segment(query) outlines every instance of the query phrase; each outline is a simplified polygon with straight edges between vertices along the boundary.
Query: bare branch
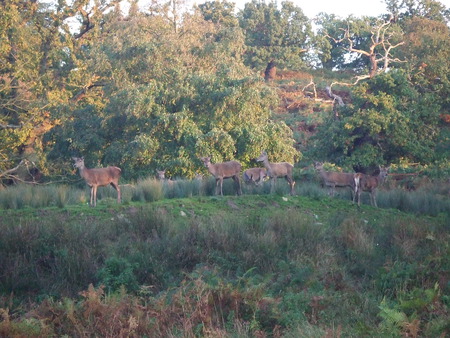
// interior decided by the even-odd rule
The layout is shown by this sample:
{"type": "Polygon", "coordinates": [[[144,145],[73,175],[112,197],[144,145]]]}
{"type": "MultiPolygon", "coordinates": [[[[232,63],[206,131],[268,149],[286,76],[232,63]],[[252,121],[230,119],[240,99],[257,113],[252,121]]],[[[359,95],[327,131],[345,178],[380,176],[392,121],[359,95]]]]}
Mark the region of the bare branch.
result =
{"type": "Polygon", "coordinates": [[[0,124],[0,128],[3,129],[17,129],[22,127],[22,125],[18,125],[6,124],[0,124]]]}
{"type": "Polygon", "coordinates": [[[22,159],[19,164],[15,167],[4,171],[5,172],[0,172],[0,178],[3,177],[7,177],[14,173],[24,164],[26,160],[22,159]]]}
{"type": "Polygon", "coordinates": [[[311,77],[310,81],[304,88],[303,86],[302,92],[304,92],[306,88],[310,87],[311,86],[313,87],[314,97],[316,99],[317,99],[317,95],[316,86],[313,80],[313,77],[311,77]]]}
{"type": "Polygon", "coordinates": [[[396,62],[405,62],[398,59],[390,58],[391,52],[394,49],[404,44],[404,42],[393,44],[388,40],[395,35],[395,32],[390,32],[389,30],[392,20],[390,20],[380,23],[371,29],[371,44],[367,50],[355,48],[353,39],[350,33],[350,26],[348,25],[346,29],[340,28],[344,33],[344,37],[341,39],[336,39],[326,34],[327,37],[331,39],[336,43],[340,43],[344,41],[348,42],[348,47],[346,49],[350,52],[365,56],[369,58],[370,62],[369,76],[357,77],[355,84],[362,79],[373,77],[380,72],[386,71],[388,69],[389,63],[396,62]],[[376,48],[382,46],[384,53],[383,55],[377,55],[376,48]],[[383,68],[379,70],[377,64],[383,61],[383,68]]]}
{"type": "Polygon", "coordinates": [[[328,96],[338,103],[339,106],[345,106],[345,102],[344,104],[342,97],[333,93],[332,94],[331,87],[329,86],[326,87],[326,92],[328,96]]]}

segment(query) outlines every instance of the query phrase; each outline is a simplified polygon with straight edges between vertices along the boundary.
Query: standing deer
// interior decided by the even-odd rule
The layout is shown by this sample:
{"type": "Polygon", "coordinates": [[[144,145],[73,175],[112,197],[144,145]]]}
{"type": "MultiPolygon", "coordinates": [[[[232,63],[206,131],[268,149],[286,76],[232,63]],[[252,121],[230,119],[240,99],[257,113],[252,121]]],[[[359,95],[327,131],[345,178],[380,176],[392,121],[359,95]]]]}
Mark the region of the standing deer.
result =
{"type": "Polygon", "coordinates": [[[360,173],[356,174],[359,178],[359,182],[357,190],[358,200],[358,206],[360,206],[360,197],[361,191],[365,191],[370,193],[370,197],[371,205],[377,207],[376,194],[377,188],[383,184],[388,174],[389,167],[383,167],[379,166],[379,173],[377,176],[373,176],[360,173]]]}
{"type": "Polygon", "coordinates": [[[256,185],[259,185],[263,183],[265,178],[267,177],[267,170],[264,168],[251,168],[244,171],[243,176],[244,181],[248,184],[252,183],[256,185]]]}
{"type": "Polygon", "coordinates": [[[209,172],[215,177],[216,183],[216,195],[220,183],[220,195],[223,196],[223,189],[222,191],[223,184],[223,180],[227,178],[232,178],[236,184],[237,194],[240,195],[242,194],[239,177],[241,169],[241,164],[236,161],[230,161],[221,163],[211,164],[211,156],[207,157],[202,157],[200,158],[204,164],[206,168],[208,168],[209,172]]]}
{"type": "Polygon", "coordinates": [[[331,196],[334,196],[336,187],[350,187],[352,194],[352,200],[354,204],[358,188],[359,178],[355,176],[357,174],[353,173],[330,172],[324,170],[322,162],[315,162],[314,165],[315,169],[319,172],[325,186],[329,187],[331,190],[331,196]]]}
{"type": "Polygon", "coordinates": [[[89,169],[85,167],[84,161],[84,157],[79,158],[75,157],[71,158],[75,161],[74,166],[79,169],[80,176],[83,178],[91,189],[90,192],[90,205],[95,207],[97,198],[97,188],[100,186],[106,186],[109,184],[117,191],[118,195],[117,199],[119,204],[121,201],[121,194],[119,185],[119,181],[121,173],[121,169],[117,167],[110,166],[106,168],[97,168],[89,169]]]}
{"type": "Polygon", "coordinates": [[[269,163],[267,152],[263,151],[260,156],[255,160],[263,163],[267,171],[267,175],[271,181],[271,191],[273,194],[275,184],[277,177],[284,177],[290,186],[290,194],[294,196],[294,188],[295,182],[293,179],[292,173],[293,169],[293,165],[289,163],[285,162],[277,163],[269,163]]]}

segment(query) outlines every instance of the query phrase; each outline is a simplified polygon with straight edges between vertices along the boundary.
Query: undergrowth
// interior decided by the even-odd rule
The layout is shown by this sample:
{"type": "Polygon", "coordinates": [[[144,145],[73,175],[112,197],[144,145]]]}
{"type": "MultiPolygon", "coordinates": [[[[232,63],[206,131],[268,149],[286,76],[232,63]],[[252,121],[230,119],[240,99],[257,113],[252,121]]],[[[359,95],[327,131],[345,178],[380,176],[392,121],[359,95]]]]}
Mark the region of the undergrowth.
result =
{"type": "Polygon", "coordinates": [[[283,336],[287,337],[308,336],[444,336],[450,333],[448,322],[450,299],[449,275],[450,255],[448,218],[413,216],[393,210],[378,210],[368,207],[358,209],[349,202],[336,199],[255,195],[238,197],[202,197],[161,200],[148,204],[90,209],[42,210],[21,218],[6,212],[0,220],[2,235],[0,239],[0,317],[0,336],[129,336],[133,337],[200,336],[283,336]]]}

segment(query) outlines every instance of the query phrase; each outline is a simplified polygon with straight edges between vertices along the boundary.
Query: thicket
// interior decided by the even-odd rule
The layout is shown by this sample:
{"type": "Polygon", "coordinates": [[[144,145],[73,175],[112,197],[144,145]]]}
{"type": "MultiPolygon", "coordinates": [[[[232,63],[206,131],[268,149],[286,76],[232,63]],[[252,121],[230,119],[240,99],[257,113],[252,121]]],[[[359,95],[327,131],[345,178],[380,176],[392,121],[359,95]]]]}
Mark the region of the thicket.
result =
{"type": "Polygon", "coordinates": [[[173,6],[164,6],[156,1],[142,9],[134,1],[128,11],[123,13],[117,0],[105,1],[88,6],[89,0],[82,0],[70,5],[62,2],[57,5],[23,1],[5,1],[1,3],[0,30],[2,64],[0,71],[0,177],[3,184],[9,184],[8,178],[22,179],[57,180],[72,175],[70,156],[85,155],[87,167],[114,165],[121,167],[126,180],[137,180],[158,169],[166,169],[168,176],[192,178],[197,171],[206,172],[197,157],[211,155],[214,162],[237,159],[246,167],[254,166],[252,159],[265,149],[273,161],[327,160],[340,165],[362,167],[406,163],[440,167],[448,154],[449,61],[448,10],[437,1],[406,4],[395,1],[387,3],[387,9],[395,19],[389,20],[387,15],[376,18],[339,18],[333,15],[321,15],[315,19],[317,33],[311,30],[311,19],[290,1],[278,4],[252,1],[235,14],[233,3],[209,2],[185,12],[176,1],[173,6]],[[332,86],[332,90],[344,98],[345,107],[336,108],[331,101],[321,104],[327,98],[325,88],[332,86]],[[281,73],[269,82],[263,81],[264,68],[272,60],[281,73]],[[307,80],[286,82],[280,77],[289,72],[303,72],[307,80]],[[292,94],[293,104],[286,105],[287,94],[292,94]],[[308,137],[318,130],[320,135],[313,140],[308,137]],[[76,27],[67,20],[81,19],[76,27]],[[281,119],[276,113],[293,113],[281,119]]]}
{"type": "Polygon", "coordinates": [[[177,335],[210,336],[235,334],[245,336],[268,334],[289,336],[342,335],[374,335],[378,334],[438,336],[449,332],[448,322],[450,257],[448,217],[430,218],[368,208],[361,214],[346,201],[327,199],[330,210],[324,211],[324,201],[295,196],[285,200],[277,195],[214,199],[201,197],[125,207],[116,210],[109,206],[84,211],[40,209],[25,216],[11,213],[1,218],[0,261],[3,270],[0,276],[2,320],[0,327],[1,335],[71,335],[158,336],[177,335]]]}

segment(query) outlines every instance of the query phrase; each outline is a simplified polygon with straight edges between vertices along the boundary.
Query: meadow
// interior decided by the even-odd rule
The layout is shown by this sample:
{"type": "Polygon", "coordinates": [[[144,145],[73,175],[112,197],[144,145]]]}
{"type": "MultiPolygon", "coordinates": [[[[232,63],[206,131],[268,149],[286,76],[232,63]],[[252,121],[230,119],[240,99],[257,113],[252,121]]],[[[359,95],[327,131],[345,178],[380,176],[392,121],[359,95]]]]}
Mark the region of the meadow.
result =
{"type": "Polygon", "coordinates": [[[232,182],[225,182],[223,198],[214,196],[214,180],[161,182],[153,179],[144,179],[122,187],[123,204],[118,205],[114,189],[100,188],[97,208],[88,208],[89,192],[84,186],[17,186],[0,191],[0,319],[0,336],[191,337],[364,337],[378,336],[443,337],[450,334],[449,314],[450,296],[450,200],[442,182],[430,184],[413,192],[398,188],[382,189],[378,194],[378,209],[370,207],[367,193],[360,208],[351,203],[349,190],[339,190],[339,195],[333,199],[314,181],[298,181],[295,196],[289,196],[287,183],[280,180],[273,195],[267,182],[263,187],[243,186],[244,196],[234,196],[232,182]]]}

